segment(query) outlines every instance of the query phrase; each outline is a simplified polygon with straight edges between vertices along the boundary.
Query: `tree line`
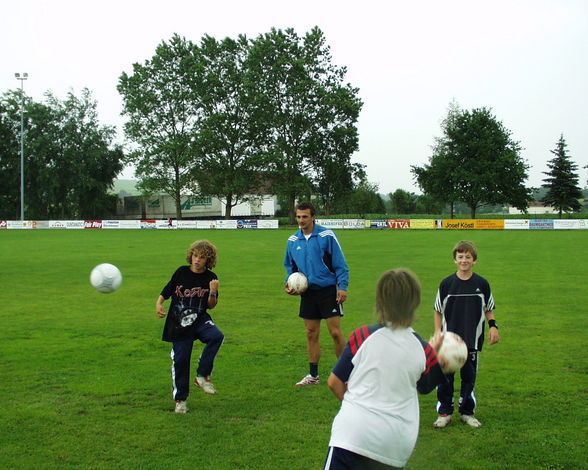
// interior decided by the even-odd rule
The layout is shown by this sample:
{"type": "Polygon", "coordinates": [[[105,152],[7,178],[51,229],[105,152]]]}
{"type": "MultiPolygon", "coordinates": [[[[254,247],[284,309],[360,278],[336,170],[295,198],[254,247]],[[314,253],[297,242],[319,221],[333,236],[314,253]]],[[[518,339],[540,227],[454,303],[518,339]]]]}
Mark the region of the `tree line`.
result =
{"type": "Polygon", "coordinates": [[[20,184],[20,153],[21,107],[23,112],[25,133],[24,197],[25,220],[69,219],[91,219],[115,212],[117,197],[107,193],[123,166],[124,154],[121,146],[114,143],[116,131],[114,127],[99,125],[96,106],[89,90],[84,89],[79,97],[70,92],[63,101],[48,91],[43,102],[35,102],[20,91],[7,91],[0,98],[0,218],[18,220],[20,216],[21,189],[20,184]]]}
{"type": "MultiPolygon", "coordinates": [[[[37,103],[15,90],[0,96],[0,218],[18,218],[20,165],[19,158],[20,105],[26,118],[25,185],[26,216],[30,219],[65,218],[94,218],[113,213],[117,199],[108,192],[124,164],[133,164],[142,194],[168,193],[176,202],[176,217],[181,218],[181,196],[187,194],[218,197],[225,203],[227,219],[233,207],[254,195],[275,194],[293,224],[295,201],[312,198],[323,214],[342,213],[440,213],[449,205],[452,218],[456,207],[466,204],[473,219],[480,207],[512,205],[525,211],[531,198],[532,188],[525,187],[529,166],[521,157],[521,144],[513,140],[511,132],[486,108],[463,110],[453,101],[441,125],[442,136],[436,138],[427,165],[410,167],[422,196],[399,189],[389,195],[389,208],[378,193],[378,186],[367,181],[365,166],[350,159],[358,147],[357,120],[363,105],[357,89],[345,81],[346,68],[333,65],[329,47],[321,30],[317,26],[301,37],[292,29],[274,29],[251,40],[244,35],[218,40],[205,34],[197,44],[176,34],[158,45],[153,56],[120,75],[117,87],[123,100],[124,130],[128,145],[126,153],[115,141],[115,128],[100,125],[90,91],[85,89],[79,98],[71,92],[63,102],[48,92],[43,103],[37,103]]],[[[562,134],[547,165],[544,202],[563,212],[580,210],[577,168],[567,153],[567,145],[562,134]]]]}

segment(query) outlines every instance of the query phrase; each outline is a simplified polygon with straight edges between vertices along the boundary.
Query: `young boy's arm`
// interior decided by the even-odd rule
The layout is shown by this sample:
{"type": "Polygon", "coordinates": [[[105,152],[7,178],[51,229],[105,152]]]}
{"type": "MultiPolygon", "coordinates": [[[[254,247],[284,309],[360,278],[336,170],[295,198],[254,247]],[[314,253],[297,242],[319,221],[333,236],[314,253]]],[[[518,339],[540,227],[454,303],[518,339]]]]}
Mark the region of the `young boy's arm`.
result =
{"type": "Polygon", "coordinates": [[[434,314],[434,332],[435,334],[441,332],[442,324],[442,315],[439,311],[435,311],[434,314]]]}
{"type": "Polygon", "coordinates": [[[493,311],[489,311],[485,312],[486,321],[488,321],[489,327],[489,341],[490,345],[498,343],[500,340],[498,329],[498,328],[495,324],[495,319],[493,311]],[[493,325],[491,327],[490,324],[492,321],[493,325]]]}
{"type": "Polygon", "coordinates": [[[431,343],[424,341],[417,333],[413,333],[420,341],[425,353],[426,359],[426,368],[417,382],[417,391],[421,394],[428,394],[440,384],[447,381],[441,369],[440,365],[437,358],[436,352],[440,347],[442,343],[442,335],[435,335],[431,341],[431,343]]]}

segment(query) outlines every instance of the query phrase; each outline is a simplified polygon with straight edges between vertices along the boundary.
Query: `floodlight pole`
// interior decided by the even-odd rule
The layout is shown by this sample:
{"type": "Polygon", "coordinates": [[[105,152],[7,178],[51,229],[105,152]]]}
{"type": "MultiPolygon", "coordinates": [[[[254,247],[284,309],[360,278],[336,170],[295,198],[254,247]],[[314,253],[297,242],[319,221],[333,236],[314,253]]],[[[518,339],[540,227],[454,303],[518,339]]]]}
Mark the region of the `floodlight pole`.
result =
{"type": "Polygon", "coordinates": [[[24,82],[28,77],[28,73],[24,72],[22,75],[19,73],[15,73],[16,78],[21,81],[21,126],[20,139],[21,143],[20,154],[20,220],[24,222],[24,82]]]}

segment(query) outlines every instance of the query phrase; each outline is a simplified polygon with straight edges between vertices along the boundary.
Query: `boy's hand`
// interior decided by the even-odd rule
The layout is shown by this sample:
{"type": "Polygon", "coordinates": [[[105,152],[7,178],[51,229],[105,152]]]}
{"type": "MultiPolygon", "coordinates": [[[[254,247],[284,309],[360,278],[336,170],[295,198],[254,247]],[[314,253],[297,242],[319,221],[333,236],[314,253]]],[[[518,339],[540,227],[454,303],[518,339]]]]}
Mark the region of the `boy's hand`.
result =
{"type": "Polygon", "coordinates": [[[336,300],[337,304],[341,304],[344,303],[347,297],[347,292],[344,290],[339,290],[337,291],[336,300]]]}
{"type": "Polygon", "coordinates": [[[159,304],[158,304],[156,306],[156,313],[160,318],[164,318],[166,315],[166,313],[163,307],[163,305],[159,304]]]}
{"type": "Polygon", "coordinates": [[[211,293],[217,293],[219,285],[219,281],[218,279],[214,279],[209,282],[209,288],[211,293]]]}
{"type": "Polygon", "coordinates": [[[429,343],[434,350],[435,348],[435,351],[438,351],[443,343],[444,335],[439,331],[434,334],[429,341],[429,343]]]}
{"type": "Polygon", "coordinates": [[[494,327],[490,327],[492,328],[489,328],[489,342],[491,345],[494,344],[498,343],[500,340],[498,329],[494,327]]]}

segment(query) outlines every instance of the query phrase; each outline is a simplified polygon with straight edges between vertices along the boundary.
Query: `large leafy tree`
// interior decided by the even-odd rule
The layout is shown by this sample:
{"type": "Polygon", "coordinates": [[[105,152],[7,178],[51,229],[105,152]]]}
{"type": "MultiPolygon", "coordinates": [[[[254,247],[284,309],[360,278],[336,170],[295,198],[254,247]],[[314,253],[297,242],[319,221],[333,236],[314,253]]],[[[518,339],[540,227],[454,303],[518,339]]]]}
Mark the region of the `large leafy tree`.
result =
{"type": "Polygon", "coordinates": [[[175,200],[177,218],[181,218],[181,194],[187,192],[195,193],[193,170],[198,164],[198,153],[194,144],[197,139],[203,117],[203,109],[199,87],[203,85],[198,79],[202,76],[199,66],[199,56],[193,43],[175,34],[168,43],[164,41],[157,46],[154,56],[143,64],[134,63],[132,74],[122,73],[117,88],[123,99],[123,114],[129,118],[124,127],[126,135],[135,145],[135,149],[130,155],[129,161],[136,165],[136,175],[139,179],[139,185],[146,193],[161,192],[169,194],[175,200]]]}
{"type": "Polygon", "coordinates": [[[346,69],[334,66],[322,31],[315,27],[301,39],[292,29],[272,31],[255,39],[251,50],[249,65],[250,80],[258,85],[260,93],[256,104],[263,113],[269,163],[274,192],[287,201],[291,223],[294,223],[294,208],[296,199],[313,189],[318,189],[325,204],[330,205],[338,192],[348,191],[356,168],[350,163],[350,157],[357,147],[357,135],[355,124],[361,105],[356,89],[342,83],[346,69]],[[339,183],[338,187],[329,183],[334,179],[339,183]]]}
{"type": "Polygon", "coordinates": [[[434,187],[433,195],[437,195],[444,185],[451,199],[464,202],[470,209],[471,218],[475,218],[477,209],[482,205],[508,203],[520,209],[527,209],[531,191],[524,186],[527,175],[528,166],[520,156],[521,145],[511,139],[511,133],[492,114],[489,109],[482,108],[469,111],[457,111],[444,131],[444,136],[438,141],[428,166],[412,168],[424,192],[434,187]]]}
{"type": "Polygon", "coordinates": [[[567,153],[567,144],[562,134],[556,145],[555,149],[550,151],[555,157],[547,163],[549,171],[543,173],[548,176],[542,181],[546,182],[542,186],[548,190],[541,202],[557,208],[560,219],[564,211],[579,211],[582,207],[578,199],[583,197],[581,189],[578,185],[579,181],[579,176],[577,172],[578,167],[567,153]]]}
{"type": "Polygon", "coordinates": [[[198,181],[200,191],[205,194],[215,196],[222,200],[226,207],[225,217],[230,218],[232,208],[260,191],[266,183],[264,179],[266,160],[266,138],[262,126],[262,119],[256,106],[258,90],[255,83],[248,79],[247,61],[250,43],[243,35],[234,40],[229,38],[219,41],[209,36],[204,36],[197,52],[199,81],[203,84],[201,88],[202,118],[195,147],[200,159],[192,177],[198,181]]]}
{"type": "Polygon", "coordinates": [[[1,97],[0,102],[0,218],[18,219],[20,211],[20,150],[19,143],[20,121],[19,108],[20,110],[20,95],[16,92],[8,92],[1,97]]]}
{"type": "MultiPolygon", "coordinates": [[[[70,218],[94,218],[114,213],[116,206],[116,197],[108,194],[114,179],[122,168],[124,156],[121,146],[113,144],[115,132],[114,127],[102,126],[98,121],[95,103],[89,90],[84,89],[79,97],[71,91],[65,100],[60,100],[50,93],[46,93],[44,103],[36,103],[29,99],[25,101],[26,130],[25,149],[25,215],[27,219],[70,218]]],[[[1,121],[16,120],[15,93],[7,93],[2,99],[3,115],[1,121]]],[[[6,169],[15,175],[19,175],[15,165],[19,155],[14,153],[5,160],[9,163],[6,169]]],[[[0,192],[9,194],[14,204],[14,188],[1,186],[0,192]]],[[[0,171],[0,179],[7,178],[3,167],[0,171]]],[[[3,193],[0,200],[7,201],[7,196],[3,193]]],[[[7,215],[13,213],[9,208],[7,215]]],[[[17,130],[14,124],[11,129],[17,130]]]]}

